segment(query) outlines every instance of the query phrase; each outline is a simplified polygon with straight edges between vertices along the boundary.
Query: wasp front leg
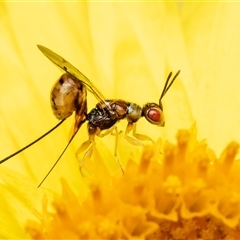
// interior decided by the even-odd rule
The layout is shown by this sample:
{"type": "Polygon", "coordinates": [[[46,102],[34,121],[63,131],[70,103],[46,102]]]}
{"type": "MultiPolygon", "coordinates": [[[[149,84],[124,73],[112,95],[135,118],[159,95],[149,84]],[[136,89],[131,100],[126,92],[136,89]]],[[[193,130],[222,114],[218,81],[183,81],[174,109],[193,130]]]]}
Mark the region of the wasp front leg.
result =
{"type": "Polygon", "coordinates": [[[155,142],[149,137],[145,135],[136,133],[136,123],[130,122],[129,121],[126,129],[124,137],[125,135],[125,137],[131,144],[139,146],[143,146],[144,144],[140,141],[151,141],[153,143],[155,142]],[[128,134],[132,131],[132,136],[133,134],[134,138],[129,136],[128,134]]]}

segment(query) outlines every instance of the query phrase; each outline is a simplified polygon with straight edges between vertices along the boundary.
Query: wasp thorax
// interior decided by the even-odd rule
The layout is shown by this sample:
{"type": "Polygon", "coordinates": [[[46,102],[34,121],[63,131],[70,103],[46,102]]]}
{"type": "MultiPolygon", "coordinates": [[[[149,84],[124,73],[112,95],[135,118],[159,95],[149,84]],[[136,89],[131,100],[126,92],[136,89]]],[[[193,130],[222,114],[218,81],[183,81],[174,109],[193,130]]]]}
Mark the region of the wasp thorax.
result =
{"type": "Polygon", "coordinates": [[[83,100],[81,96],[86,95],[85,93],[86,89],[85,88],[79,80],[75,78],[71,75],[66,73],[67,74],[63,74],[53,87],[51,93],[51,104],[54,115],[60,120],[68,117],[75,111],[83,100]],[[83,93],[84,90],[84,94],[83,93]]]}
{"type": "Polygon", "coordinates": [[[142,111],[142,115],[151,123],[155,125],[162,126],[166,125],[165,124],[164,115],[162,109],[161,110],[160,106],[155,103],[148,103],[144,105],[142,111]]]}
{"type": "Polygon", "coordinates": [[[138,105],[134,103],[130,103],[128,107],[128,114],[127,118],[128,122],[136,122],[141,118],[142,114],[142,108],[138,105]]]}

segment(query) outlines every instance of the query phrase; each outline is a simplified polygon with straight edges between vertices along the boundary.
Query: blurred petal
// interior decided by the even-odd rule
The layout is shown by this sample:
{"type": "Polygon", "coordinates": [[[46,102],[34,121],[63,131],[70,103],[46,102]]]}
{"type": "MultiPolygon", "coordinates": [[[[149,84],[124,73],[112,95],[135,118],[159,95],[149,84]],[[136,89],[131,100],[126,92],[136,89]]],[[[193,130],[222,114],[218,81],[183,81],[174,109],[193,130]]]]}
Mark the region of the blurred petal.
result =
{"type": "MultiPolygon", "coordinates": [[[[129,159],[124,174],[121,178],[115,178],[108,175],[101,176],[102,169],[95,168],[92,179],[88,179],[89,195],[84,199],[79,199],[69,186],[66,180],[62,180],[62,194],[54,197],[53,205],[54,211],[48,211],[45,206],[40,218],[40,223],[29,221],[26,228],[27,232],[35,239],[120,239],[125,238],[158,239],[223,239],[226,233],[230,236],[237,236],[240,216],[239,167],[239,161],[234,160],[240,145],[232,141],[225,149],[219,159],[213,156],[213,151],[209,149],[204,141],[199,142],[196,138],[196,130],[194,126],[190,131],[180,130],[177,135],[177,144],[175,145],[165,142],[162,154],[158,154],[163,142],[159,141],[154,145],[146,146],[143,150],[140,163],[136,163],[129,159]]],[[[95,155],[95,159],[101,168],[101,155],[95,155]]]]}
{"type": "MultiPolygon", "coordinates": [[[[36,216],[34,213],[41,210],[42,207],[41,204],[44,193],[41,189],[37,189],[35,183],[30,181],[22,175],[14,171],[10,171],[4,167],[1,167],[1,182],[0,186],[1,194],[0,200],[1,210],[1,226],[0,235],[2,239],[25,239],[30,237],[24,230],[23,225],[29,218],[37,220],[36,216]]],[[[51,199],[51,194],[48,190],[47,194],[49,199],[51,199]]]]}
{"type": "Polygon", "coordinates": [[[187,3],[182,5],[182,16],[183,30],[185,34],[185,39],[186,51],[193,78],[187,81],[195,81],[196,88],[192,90],[191,85],[186,84],[187,93],[191,100],[192,111],[199,127],[199,134],[200,138],[207,138],[210,145],[214,147],[218,154],[226,143],[234,139],[239,141],[240,132],[236,126],[239,126],[240,117],[238,109],[240,99],[239,96],[239,80],[240,70],[238,62],[240,55],[240,51],[238,46],[240,38],[240,30],[237,28],[239,21],[238,13],[240,9],[240,4],[236,2],[220,2],[218,3],[187,3]]]}

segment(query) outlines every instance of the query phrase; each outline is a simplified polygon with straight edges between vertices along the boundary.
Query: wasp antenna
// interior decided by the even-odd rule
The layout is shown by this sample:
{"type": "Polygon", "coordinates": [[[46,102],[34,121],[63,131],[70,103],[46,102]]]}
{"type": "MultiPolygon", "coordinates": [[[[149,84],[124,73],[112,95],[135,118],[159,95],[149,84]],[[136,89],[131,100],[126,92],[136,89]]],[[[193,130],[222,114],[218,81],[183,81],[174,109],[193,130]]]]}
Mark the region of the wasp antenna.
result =
{"type": "Polygon", "coordinates": [[[180,73],[180,69],[175,75],[172,80],[168,86],[165,91],[165,95],[166,93],[169,89],[177,77],[180,73]]]}
{"type": "Polygon", "coordinates": [[[165,95],[167,86],[172,74],[172,72],[170,72],[165,83],[162,93],[160,99],[160,101],[163,97],[165,95]]]}
{"type": "Polygon", "coordinates": [[[20,153],[31,146],[39,141],[50,133],[63,123],[66,120],[64,119],[62,120],[55,126],[47,132],[38,138],[34,141],[29,144],[16,152],[1,160],[0,159],[0,164],[1,164],[8,160],[16,155],[20,153]]]}
{"type": "Polygon", "coordinates": [[[171,77],[172,73],[173,72],[170,72],[167,79],[165,84],[160,98],[159,101],[160,102],[163,97],[167,92],[179,74],[180,73],[180,69],[175,75],[172,80],[168,85],[168,83],[171,77]]]}

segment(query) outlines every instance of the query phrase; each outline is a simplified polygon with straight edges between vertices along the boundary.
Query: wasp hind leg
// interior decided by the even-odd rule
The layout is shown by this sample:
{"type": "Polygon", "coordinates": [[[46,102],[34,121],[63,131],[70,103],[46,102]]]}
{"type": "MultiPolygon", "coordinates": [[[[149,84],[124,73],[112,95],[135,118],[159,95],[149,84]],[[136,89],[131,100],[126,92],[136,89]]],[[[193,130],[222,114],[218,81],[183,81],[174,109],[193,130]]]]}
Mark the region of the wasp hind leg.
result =
{"type": "Polygon", "coordinates": [[[116,157],[117,162],[121,169],[122,173],[124,173],[124,171],[120,162],[117,156],[117,152],[118,138],[118,134],[119,134],[117,130],[117,128],[118,127],[114,126],[110,128],[103,133],[100,133],[96,134],[97,136],[102,138],[103,137],[109,134],[114,135],[115,137],[115,141],[114,154],[115,159],[116,157]]]}
{"type": "Polygon", "coordinates": [[[147,136],[142,134],[136,133],[136,123],[128,122],[128,123],[125,133],[124,137],[128,140],[131,144],[139,146],[143,146],[144,144],[140,141],[151,141],[153,144],[154,142],[151,138],[147,136]],[[132,133],[133,137],[129,136],[129,134],[132,130],[132,133]]]}
{"type": "Polygon", "coordinates": [[[83,143],[81,145],[78,149],[75,155],[79,162],[79,169],[82,176],[84,177],[83,171],[83,167],[86,169],[89,174],[90,174],[90,171],[85,167],[85,163],[90,159],[93,153],[93,148],[95,143],[94,140],[95,134],[93,135],[89,135],[89,139],[83,143]],[[80,159],[80,154],[85,151],[86,151],[83,157],[81,158],[80,159]]]}

